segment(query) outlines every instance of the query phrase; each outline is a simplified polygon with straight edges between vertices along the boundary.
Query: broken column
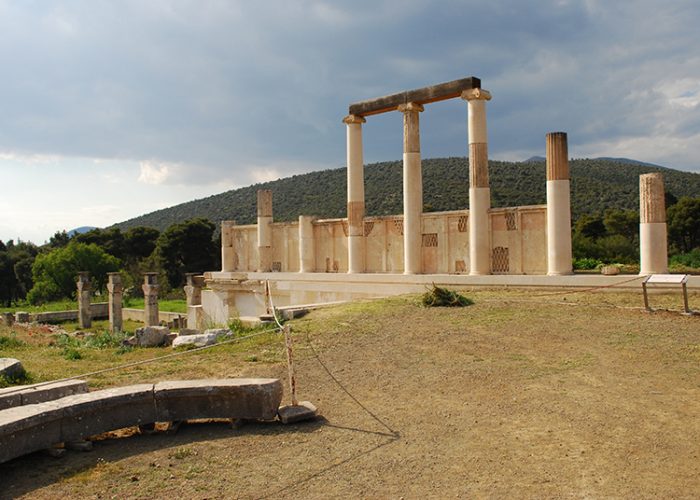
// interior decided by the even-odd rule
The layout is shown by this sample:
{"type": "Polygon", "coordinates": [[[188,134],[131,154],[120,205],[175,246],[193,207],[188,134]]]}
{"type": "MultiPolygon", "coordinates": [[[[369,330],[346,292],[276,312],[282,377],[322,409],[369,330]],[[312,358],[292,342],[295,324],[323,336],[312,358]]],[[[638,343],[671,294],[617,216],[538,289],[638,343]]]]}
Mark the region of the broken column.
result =
{"type": "Polygon", "coordinates": [[[573,273],[572,259],[570,189],[567,136],[566,132],[553,132],[546,135],[546,168],[547,180],[546,184],[547,198],[547,238],[548,256],[547,261],[548,275],[568,275],[573,273]]]}
{"type": "Polygon", "coordinates": [[[422,181],[420,149],[419,114],[424,109],[422,105],[414,103],[398,105],[398,110],[404,114],[403,192],[404,217],[403,221],[404,243],[404,274],[419,274],[422,269],[421,243],[422,239],[422,219],[423,204],[422,181]]]}
{"type": "Polygon", "coordinates": [[[108,281],[107,288],[109,295],[109,299],[108,306],[110,331],[113,333],[121,332],[123,327],[122,301],[123,287],[120,273],[116,272],[108,273],[108,281]]]}
{"type": "Polygon", "coordinates": [[[347,126],[347,208],[348,230],[348,273],[362,273],[365,269],[365,259],[364,230],[363,223],[365,207],[363,163],[362,124],[366,121],[363,117],[355,115],[348,115],[342,120],[347,126]]]}
{"type": "Polygon", "coordinates": [[[80,272],[78,276],[77,285],[77,290],[79,326],[81,328],[91,328],[91,312],[90,308],[91,298],[91,287],[89,273],[87,272],[80,272]]]}
{"type": "Polygon", "coordinates": [[[272,190],[257,190],[257,225],[258,247],[258,272],[270,272],[272,265],[272,190]]]}
{"type": "Polygon", "coordinates": [[[221,242],[222,272],[232,272],[236,270],[237,266],[237,258],[234,245],[234,233],[233,228],[235,225],[235,221],[230,220],[221,222],[221,242]]]}
{"type": "Polygon", "coordinates": [[[154,272],[144,273],[144,284],[141,286],[144,294],[144,322],[145,326],[155,326],[159,325],[158,296],[159,285],[157,283],[157,273],[154,272]]]}
{"type": "Polygon", "coordinates": [[[662,173],[640,174],[640,275],[663,274],[668,272],[667,233],[664,185],[662,173]]]}
{"type": "Polygon", "coordinates": [[[488,148],[486,110],[486,101],[491,100],[491,93],[478,87],[462,92],[461,96],[468,104],[469,174],[470,178],[469,197],[469,237],[470,275],[483,275],[490,274],[491,269],[490,248],[489,212],[490,208],[490,195],[488,165],[488,148]]]}
{"type": "Polygon", "coordinates": [[[202,307],[202,289],[205,283],[203,275],[199,275],[195,273],[186,273],[186,285],[184,289],[186,295],[187,313],[187,328],[197,329],[201,327],[203,314],[202,307]]]}
{"type": "Polygon", "coordinates": [[[313,226],[314,216],[309,216],[299,215],[299,253],[300,273],[315,272],[315,248],[313,226]]]}

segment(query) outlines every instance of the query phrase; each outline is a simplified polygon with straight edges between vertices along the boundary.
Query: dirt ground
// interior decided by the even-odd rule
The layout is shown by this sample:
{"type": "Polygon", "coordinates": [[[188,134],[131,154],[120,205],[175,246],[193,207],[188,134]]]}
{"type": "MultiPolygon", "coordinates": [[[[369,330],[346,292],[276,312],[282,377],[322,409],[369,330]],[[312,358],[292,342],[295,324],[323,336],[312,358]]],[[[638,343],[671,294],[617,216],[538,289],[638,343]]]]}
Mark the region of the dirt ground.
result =
{"type": "MultiPolygon", "coordinates": [[[[697,498],[700,493],[700,316],[689,317],[673,312],[647,313],[629,305],[639,305],[639,294],[578,294],[574,297],[502,292],[469,294],[477,303],[464,309],[420,308],[411,297],[322,309],[294,322],[300,396],[316,404],[324,417],[318,421],[285,426],[278,423],[255,423],[234,430],[222,423],[186,425],[177,434],[159,433],[98,441],[90,453],[70,452],[59,460],[38,453],[0,465],[0,498],[443,498],[697,498]],[[342,386],[334,381],[315,357],[314,351],[342,386]]],[[[287,376],[282,363],[246,363],[236,359],[229,373],[252,376],[287,376]]],[[[698,295],[691,299],[691,308],[700,309],[698,295]]]]}

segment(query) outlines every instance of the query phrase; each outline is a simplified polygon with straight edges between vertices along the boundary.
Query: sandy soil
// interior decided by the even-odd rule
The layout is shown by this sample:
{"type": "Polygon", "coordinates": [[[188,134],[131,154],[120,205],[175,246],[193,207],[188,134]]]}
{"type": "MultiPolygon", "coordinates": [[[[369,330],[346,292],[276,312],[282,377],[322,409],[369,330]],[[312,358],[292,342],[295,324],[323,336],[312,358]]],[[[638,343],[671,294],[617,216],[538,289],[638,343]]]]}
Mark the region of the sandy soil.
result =
{"type": "MultiPolygon", "coordinates": [[[[535,302],[490,298],[464,309],[423,309],[406,299],[394,299],[365,307],[355,305],[319,311],[293,324],[297,340],[298,376],[301,397],[318,405],[324,417],[315,422],[286,426],[276,423],[250,424],[236,430],[221,423],[186,425],[176,434],[143,435],[99,441],[91,453],[72,452],[58,460],[38,453],[0,465],[0,497],[55,498],[537,498],[696,498],[700,493],[700,317],[686,317],[668,312],[650,314],[634,309],[556,303],[547,297],[535,302]],[[329,370],[364,409],[331,379],[309,348],[308,338],[329,370]]],[[[245,363],[238,368],[239,374],[286,377],[282,364],[245,363]]]]}

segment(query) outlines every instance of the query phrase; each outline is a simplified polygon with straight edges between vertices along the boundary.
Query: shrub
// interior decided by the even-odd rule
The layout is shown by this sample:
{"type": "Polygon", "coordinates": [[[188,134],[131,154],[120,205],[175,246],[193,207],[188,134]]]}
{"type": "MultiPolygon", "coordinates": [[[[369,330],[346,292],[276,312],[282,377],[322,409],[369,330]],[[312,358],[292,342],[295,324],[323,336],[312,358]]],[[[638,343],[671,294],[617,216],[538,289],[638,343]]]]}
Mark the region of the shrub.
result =
{"type": "Polygon", "coordinates": [[[592,270],[597,269],[604,264],[600,260],[592,258],[585,257],[583,258],[577,258],[573,259],[573,268],[576,270],[592,270]]]}
{"type": "Polygon", "coordinates": [[[673,255],[670,259],[670,266],[675,267],[700,268],[700,248],[696,248],[690,252],[673,255]]]}
{"type": "Polygon", "coordinates": [[[429,307],[465,307],[473,304],[472,300],[454,291],[433,285],[432,289],[423,294],[421,301],[424,306],[429,307]]]}

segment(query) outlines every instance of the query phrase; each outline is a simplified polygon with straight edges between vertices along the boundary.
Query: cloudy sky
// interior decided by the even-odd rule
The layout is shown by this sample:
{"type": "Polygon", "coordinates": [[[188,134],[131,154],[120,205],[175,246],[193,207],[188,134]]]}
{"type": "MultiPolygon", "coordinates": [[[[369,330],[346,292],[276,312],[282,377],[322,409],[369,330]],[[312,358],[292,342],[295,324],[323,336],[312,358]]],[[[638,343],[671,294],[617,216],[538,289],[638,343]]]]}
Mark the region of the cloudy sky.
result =
{"type": "MultiPolygon", "coordinates": [[[[161,208],[235,188],[296,173],[345,166],[345,127],[341,121],[351,102],[473,75],[494,95],[488,106],[490,157],[518,161],[544,152],[544,135],[549,131],[567,131],[572,157],[623,156],[700,173],[700,3],[696,1],[511,0],[465,1],[369,0],[335,1],[294,0],[238,1],[120,0],[0,1],[0,240],[21,239],[42,243],[57,230],[85,225],[104,226],[161,208]]],[[[457,99],[429,105],[421,116],[422,157],[466,155],[466,103],[457,99]]],[[[365,162],[401,159],[402,148],[401,113],[371,116],[364,128],[365,162]]]]}

